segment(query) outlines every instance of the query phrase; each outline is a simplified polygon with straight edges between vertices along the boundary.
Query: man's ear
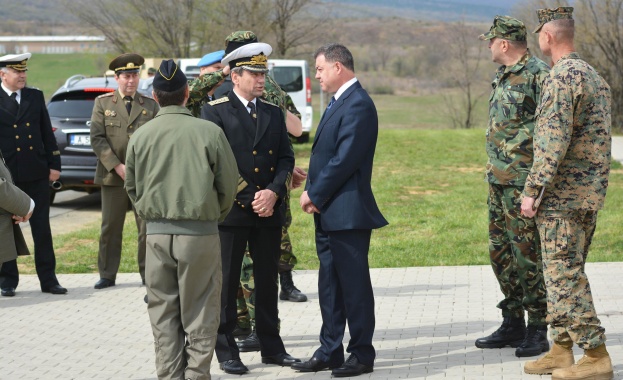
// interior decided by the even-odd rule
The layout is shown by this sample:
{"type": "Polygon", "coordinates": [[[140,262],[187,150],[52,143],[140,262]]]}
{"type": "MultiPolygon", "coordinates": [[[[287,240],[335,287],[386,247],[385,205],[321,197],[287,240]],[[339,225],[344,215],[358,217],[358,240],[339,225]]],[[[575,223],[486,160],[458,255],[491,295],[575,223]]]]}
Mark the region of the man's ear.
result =
{"type": "Polygon", "coordinates": [[[159,104],[159,102],[154,90],[152,90],[152,96],[157,103],[159,104]]]}

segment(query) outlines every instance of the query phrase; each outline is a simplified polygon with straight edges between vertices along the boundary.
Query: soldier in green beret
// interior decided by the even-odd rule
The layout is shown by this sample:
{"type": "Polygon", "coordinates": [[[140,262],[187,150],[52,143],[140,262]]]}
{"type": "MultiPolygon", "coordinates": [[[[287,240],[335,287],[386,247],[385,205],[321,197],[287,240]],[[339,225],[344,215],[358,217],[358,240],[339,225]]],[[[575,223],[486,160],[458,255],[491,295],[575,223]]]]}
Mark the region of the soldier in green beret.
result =
{"type": "Polygon", "coordinates": [[[603,208],[608,182],[611,158],[611,90],[605,80],[575,52],[573,7],[561,7],[556,9],[538,9],[539,25],[535,32],[539,33],[539,45],[544,55],[552,58],[553,67],[544,85],[540,103],[537,109],[537,121],[534,140],[534,162],[525,183],[521,210],[525,217],[535,217],[542,244],[543,269],[547,294],[548,310],[547,320],[551,328],[552,348],[545,356],[525,364],[524,371],[530,374],[551,374],[554,380],[609,379],[613,378],[613,366],[605,345],[606,335],[595,310],[590,285],[584,269],[596,225],[598,210],[603,208]],[[584,350],[584,355],[576,364],[572,349],[574,343],[584,350]]]}
{"type": "Polygon", "coordinates": [[[506,346],[517,347],[515,353],[517,357],[536,356],[548,350],[546,315],[547,311],[546,297],[541,266],[540,242],[534,219],[521,216],[521,193],[532,162],[532,147],[536,108],[541,96],[541,86],[549,71],[548,65],[530,53],[527,46],[525,24],[519,20],[508,16],[496,16],[489,32],[481,35],[480,39],[487,40],[493,61],[500,64],[493,81],[489,105],[489,123],[486,134],[486,149],[488,157],[485,180],[489,183],[488,209],[489,217],[489,251],[492,268],[505,298],[497,306],[502,310],[503,324],[490,335],[476,340],[475,345],[480,348],[501,348],[506,346]],[[525,311],[528,315],[527,330],[524,318],[525,311]]]}

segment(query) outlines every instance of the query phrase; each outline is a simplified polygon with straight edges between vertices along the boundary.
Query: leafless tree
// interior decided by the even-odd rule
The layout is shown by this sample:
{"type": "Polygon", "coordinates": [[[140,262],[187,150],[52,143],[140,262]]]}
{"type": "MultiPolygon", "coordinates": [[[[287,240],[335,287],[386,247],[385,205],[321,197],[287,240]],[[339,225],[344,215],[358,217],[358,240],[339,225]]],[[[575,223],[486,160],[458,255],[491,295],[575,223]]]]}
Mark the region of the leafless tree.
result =
{"type": "Polygon", "coordinates": [[[272,0],[272,6],[273,12],[272,16],[271,29],[275,38],[276,44],[276,54],[281,57],[285,57],[290,50],[304,42],[309,42],[319,35],[322,29],[323,17],[309,17],[308,12],[313,5],[319,5],[321,2],[314,0],[272,0]],[[301,17],[307,13],[307,17],[301,17]]]}
{"type": "Polygon", "coordinates": [[[448,112],[447,114],[454,128],[475,128],[475,108],[485,94],[482,90],[486,75],[482,67],[485,44],[476,38],[477,34],[468,32],[469,29],[464,21],[460,21],[449,27],[448,54],[447,63],[444,67],[448,76],[446,80],[450,86],[459,90],[458,102],[455,95],[444,95],[444,102],[448,112]]]}

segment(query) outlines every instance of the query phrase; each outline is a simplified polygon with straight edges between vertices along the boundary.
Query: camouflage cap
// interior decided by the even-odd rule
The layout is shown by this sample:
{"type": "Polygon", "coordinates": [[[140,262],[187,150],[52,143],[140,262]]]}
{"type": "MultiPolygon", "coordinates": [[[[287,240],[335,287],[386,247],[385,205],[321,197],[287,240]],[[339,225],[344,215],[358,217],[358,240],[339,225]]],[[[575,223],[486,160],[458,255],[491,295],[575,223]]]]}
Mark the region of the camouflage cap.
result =
{"type": "Polygon", "coordinates": [[[237,31],[232,33],[226,37],[226,43],[225,56],[240,47],[247,44],[252,43],[258,42],[257,36],[251,31],[237,31]]]}
{"type": "Polygon", "coordinates": [[[574,9],[573,7],[561,7],[554,9],[540,9],[536,11],[537,13],[539,23],[538,27],[534,31],[534,33],[539,33],[542,27],[547,23],[551,21],[563,19],[568,19],[572,20],[572,13],[574,9]]]}
{"type": "Polygon", "coordinates": [[[499,15],[494,18],[493,24],[488,32],[479,36],[479,39],[484,40],[489,40],[495,38],[499,38],[514,41],[526,41],[526,28],[523,22],[515,18],[508,16],[499,16],[499,15]]]}

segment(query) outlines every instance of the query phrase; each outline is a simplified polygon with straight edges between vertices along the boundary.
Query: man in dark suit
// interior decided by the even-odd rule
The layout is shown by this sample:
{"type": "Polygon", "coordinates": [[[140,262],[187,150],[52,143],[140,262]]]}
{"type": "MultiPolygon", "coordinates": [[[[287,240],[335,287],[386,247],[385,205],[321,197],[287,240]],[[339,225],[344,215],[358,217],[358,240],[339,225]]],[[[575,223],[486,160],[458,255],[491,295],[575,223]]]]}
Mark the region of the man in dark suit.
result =
{"type": "Polygon", "coordinates": [[[261,100],[267,69],[267,57],[273,49],[266,43],[245,43],[225,56],[222,62],[230,67],[233,89],[227,96],[208,103],[202,108],[201,117],[215,123],[223,129],[237,161],[239,175],[238,190],[233,207],[226,219],[218,225],[222,251],[223,287],[221,295],[221,317],[216,346],[216,354],[222,370],[232,374],[242,374],[248,372],[248,368],[242,363],[233,334],[237,319],[236,298],[243,256],[247,243],[255,266],[256,304],[256,331],[260,342],[262,362],[266,364],[289,365],[299,361],[286,353],[278,328],[277,288],[277,274],[280,251],[281,230],[284,220],[283,198],[286,194],[294,164],[294,155],[289,142],[284,117],[279,107],[261,100]]]}
{"type": "MultiPolygon", "coordinates": [[[[52,129],[43,94],[40,90],[26,87],[27,60],[31,57],[30,53],[16,55],[7,55],[0,58],[0,77],[2,81],[0,95],[0,147],[16,185],[34,201],[36,206],[30,221],[35,250],[35,264],[42,292],[56,294],[64,294],[68,291],[60,285],[55,274],[56,263],[49,220],[50,198],[49,182],[57,180],[60,176],[60,153],[52,129]]],[[[16,259],[4,263],[0,270],[0,287],[2,296],[14,296],[19,280],[19,276],[16,259]]]]}
{"type": "Polygon", "coordinates": [[[305,372],[313,372],[331,368],[334,377],[350,377],[372,372],[375,355],[372,339],[375,325],[374,310],[374,298],[369,271],[368,258],[371,230],[387,225],[375,202],[371,187],[373,160],[378,131],[378,120],[375,105],[355,77],[353,57],[347,48],[338,44],[327,44],[316,51],[316,76],[323,91],[335,93],[318,126],[312,149],[306,186],[300,200],[301,207],[306,212],[314,215],[317,253],[320,261],[319,278],[319,299],[323,323],[320,334],[320,346],[309,361],[292,364],[293,369],[305,372]],[[345,362],[342,342],[347,320],[351,337],[347,350],[351,355],[345,362]]]}

